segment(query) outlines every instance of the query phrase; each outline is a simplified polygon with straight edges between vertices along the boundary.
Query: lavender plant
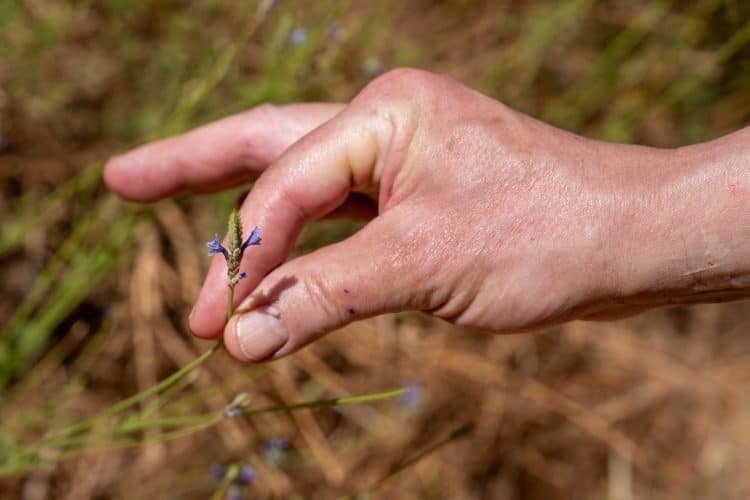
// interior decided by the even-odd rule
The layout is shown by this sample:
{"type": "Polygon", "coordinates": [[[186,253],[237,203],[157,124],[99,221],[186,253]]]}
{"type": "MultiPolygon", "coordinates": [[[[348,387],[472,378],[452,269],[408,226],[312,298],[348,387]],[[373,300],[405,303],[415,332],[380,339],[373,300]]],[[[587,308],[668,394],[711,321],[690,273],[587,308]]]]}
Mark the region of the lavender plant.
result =
{"type": "Polygon", "coordinates": [[[234,288],[239,281],[247,277],[246,272],[240,272],[240,266],[242,258],[246,249],[251,246],[260,245],[262,240],[260,228],[256,226],[251,232],[247,239],[243,241],[242,224],[240,216],[237,210],[233,210],[230,215],[228,226],[228,249],[221,245],[217,233],[214,235],[214,239],[206,244],[209,249],[209,256],[221,253],[224,257],[227,264],[228,287],[230,291],[227,309],[227,319],[231,318],[233,313],[234,295],[234,288]]]}
{"type": "Polygon", "coordinates": [[[218,488],[212,496],[210,500],[220,500],[225,492],[227,500],[239,500],[243,498],[243,489],[253,484],[259,478],[259,474],[256,469],[247,463],[243,464],[234,463],[225,468],[224,466],[214,463],[211,467],[211,475],[214,482],[218,484],[218,488]]]}

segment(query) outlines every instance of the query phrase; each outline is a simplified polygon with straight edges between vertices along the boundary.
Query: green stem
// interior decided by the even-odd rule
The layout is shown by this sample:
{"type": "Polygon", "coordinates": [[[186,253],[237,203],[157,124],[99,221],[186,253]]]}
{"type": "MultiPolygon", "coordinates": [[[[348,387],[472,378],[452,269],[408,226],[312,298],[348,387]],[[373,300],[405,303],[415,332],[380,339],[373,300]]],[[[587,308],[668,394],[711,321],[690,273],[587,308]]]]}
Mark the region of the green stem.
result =
{"type": "Polygon", "coordinates": [[[42,442],[43,443],[48,443],[57,439],[67,437],[90,428],[95,423],[103,419],[116,414],[139,403],[143,400],[168,388],[180,380],[201,365],[220,349],[223,345],[223,341],[219,340],[207,351],[160,382],[153,386],[113,405],[90,418],[72,425],[42,442]]]}
{"type": "MultiPolygon", "coordinates": [[[[242,410],[240,416],[250,417],[261,414],[279,411],[290,411],[327,406],[339,406],[364,403],[397,397],[403,394],[407,389],[399,388],[389,391],[362,395],[298,403],[290,405],[279,405],[253,409],[242,410]]],[[[132,432],[154,428],[165,428],[205,422],[217,414],[213,412],[205,414],[168,417],[160,419],[136,422],[128,426],[126,432],[132,432]]]]}
{"type": "Polygon", "coordinates": [[[229,288],[229,296],[227,306],[227,320],[228,322],[231,318],[233,314],[234,306],[233,308],[234,298],[234,287],[235,286],[230,283],[229,288]]]}
{"type": "MultiPolygon", "coordinates": [[[[42,447],[66,438],[83,431],[90,429],[93,424],[105,418],[112,416],[137,404],[147,398],[157,394],[171,387],[201,365],[220,349],[224,346],[222,338],[214,344],[210,349],[160,382],[153,386],[113,405],[90,418],[67,427],[58,433],[44,440],[40,443],[42,447]]],[[[231,318],[234,308],[234,287],[230,279],[229,290],[229,296],[227,306],[227,321],[231,318]]]]}
{"type": "MultiPolygon", "coordinates": [[[[166,442],[183,437],[205,429],[218,423],[225,418],[240,418],[238,417],[225,417],[220,413],[213,412],[197,415],[177,416],[145,421],[136,421],[129,424],[125,424],[124,428],[114,429],[109,433],[97,436],[89,435],[71,437],[63,436],[27,448],[22,451],[34,453],[43,448],[72,448],[62,455],[67,457],[81,451],[100,450],[105,450],[166,442]],[[177,427],[183,425],[187,427],[178,428],[162,434],[152,439],[131,438],[115,439],[98,447],[95,442],[97,438],[114,437],[118,434],[129,434],[155,428],[177,427]],[[74,448],[85,443],[93,443],[85,448],[74,448]]],[[[399,388],[390,391],[354,396],[298,403],[290,405],[279,405],[241,411],[241,416],[250,417],[266,413],[282,411],[292,411],[329,406],[342,406],[388,399],[400,396],[406,392],[406,388],[399,388]]]]}

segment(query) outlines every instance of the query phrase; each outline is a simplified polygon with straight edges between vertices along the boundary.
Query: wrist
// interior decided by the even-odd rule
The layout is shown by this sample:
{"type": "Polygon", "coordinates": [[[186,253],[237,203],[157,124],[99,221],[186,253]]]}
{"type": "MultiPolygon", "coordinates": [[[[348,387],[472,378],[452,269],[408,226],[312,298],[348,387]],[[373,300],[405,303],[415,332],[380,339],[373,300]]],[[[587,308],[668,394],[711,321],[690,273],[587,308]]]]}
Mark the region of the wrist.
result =
{"type": "MultiPolygon", "coordinates": [[[[617,279],[614,302],[622,307],[639,309],[663,305],[732,300],[750,296],[750,131],[745,131],[710,142],[673,150],[657,150],[649,148],[633,148],[632,155],[618,154],[613,167],[617,177],[625,179],[620,195],[614,199],[616,215],[611,234],[617,279]]],[[[625,146],[611,146],[615,148],[629,148],[625,146]]]]}

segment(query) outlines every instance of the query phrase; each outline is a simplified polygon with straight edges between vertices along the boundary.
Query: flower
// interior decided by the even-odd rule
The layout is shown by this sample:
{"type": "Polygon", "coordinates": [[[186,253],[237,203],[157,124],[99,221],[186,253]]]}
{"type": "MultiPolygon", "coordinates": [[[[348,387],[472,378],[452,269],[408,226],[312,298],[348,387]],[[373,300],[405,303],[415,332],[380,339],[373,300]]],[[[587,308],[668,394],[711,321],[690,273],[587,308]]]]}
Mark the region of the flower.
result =
{"type": "Polygon", "coordinates": [[[400,399],[402,406],[406,408],[414,408],[421,402],[422,398],[422,389],[418,384],[414,383],[410,383],[406,385],[406,390],[403,394],[400,399]]]}
{"type": "Polygon", "coordinates": [[[369,76],[374,78],[382,74],[385,70],[385,65],[378,59],[374,57],[369,57],[363,62],[362,66],[365,73],[369,76]]]}
{"type": "Polygon", "coordinates": [[[216,482],[220,482],[224,479],[226,475],[226,471],[225,467],[220,464],[216,463],[211,463],[211,475],[212,479],[216,482]]]}
{"type": "Polygon", "coordinates": [[[288,439],[281,437],[267,439],[262,445],[262,449],[265,456],[268,461],[275,465],[280,464],[284,457],[284,452],[290,448],[291,444],[288,439]]]}
{"type": "Polygon", "coordinates": [[[249,485],[258,478],[259,474],[252,466],[248,464],[244,464],[239,470],[237,476],[237,483],[244,485],[249,485]]]}
{"type": "Polygon", "coordinates": [[[267,440],[263,443],[262,447],[264,451],[275,449],[285,449],[289,448],[290,444],[289,440],[285,438],[281,437],[275,437],[267,440]]]}
{"type": "Polygon", "coordinates": [[[241,249],[244,251],[247,247],[256,245],[260,245],[262,241],[260,228],[256,226],[251,232],[251,233],[245,242],[242,244],[241,249]]]}
{"type": "Polygon", "coordinates": [[[225,417],[236,417],[242,415],[242,410],[238,408],[227,408],[222,411],[222,416],[225,417]]]}
{"type": "Polygon", "coordinates": [[[327,33],[330,38],[336,41],[341,41],[341,31],[340,24],[337,20],[328,25],[327,29],[327,33]]]}
{"type": "Polygon", "coordinates": [[[299,46],[304,44],[307,40],[307,33],[305,29],[300,26],[291,32],[289,39],[292,45],[299,46]]]}
{"type": "Polygon", "coordinates": [[[242,500],[244,496],[241,489],[236,485],[230,485],[230,487],[228,488],[226,496],[227,500],[242,500]]]}
{"type": "Polygon", "coordinates": [[[243,241],[242,232],[242,224],[241,219],[237,210],[233,210],[229,217],[227,247],[224,247],[219,241],[218,233],[215,233],[214,239],[206,244],[209,249],[208,255],[211,256],[221,253],[224,257],[227,264],[227,274],[229,278],[229,286],[233,288],[240,280],[246,278],[248,274],[239,271],[241,261],[245,251],[248,247],[253,246],[260,245],[262,240],[260,228],[256,226],[251,232],[247,239],[243,241]]]}
{"type": "Polygon", "coordinates": [[[212,256],[219,253],[223,254],[226,260],[230,258],[227,250],[220,244],[219,240],[218,233],[215,233],[214,239],[211,241],[206,243],[206,245],[209,249],[208,256],[212,256]]]}

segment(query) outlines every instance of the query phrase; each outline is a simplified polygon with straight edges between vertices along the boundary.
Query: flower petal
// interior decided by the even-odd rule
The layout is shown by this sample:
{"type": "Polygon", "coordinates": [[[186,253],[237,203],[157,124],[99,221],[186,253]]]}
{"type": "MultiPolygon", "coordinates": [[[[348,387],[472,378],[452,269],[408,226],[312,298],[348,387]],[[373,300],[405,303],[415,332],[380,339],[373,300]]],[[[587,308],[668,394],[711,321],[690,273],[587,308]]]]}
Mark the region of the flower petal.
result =
{"type": "Polygon", "coordinates": [[[260,245],[262,240],[261,237],[261,229],[257,226],[256,226],[242,246],[241,249],[244,250],[249,246],[260,245]]]}

